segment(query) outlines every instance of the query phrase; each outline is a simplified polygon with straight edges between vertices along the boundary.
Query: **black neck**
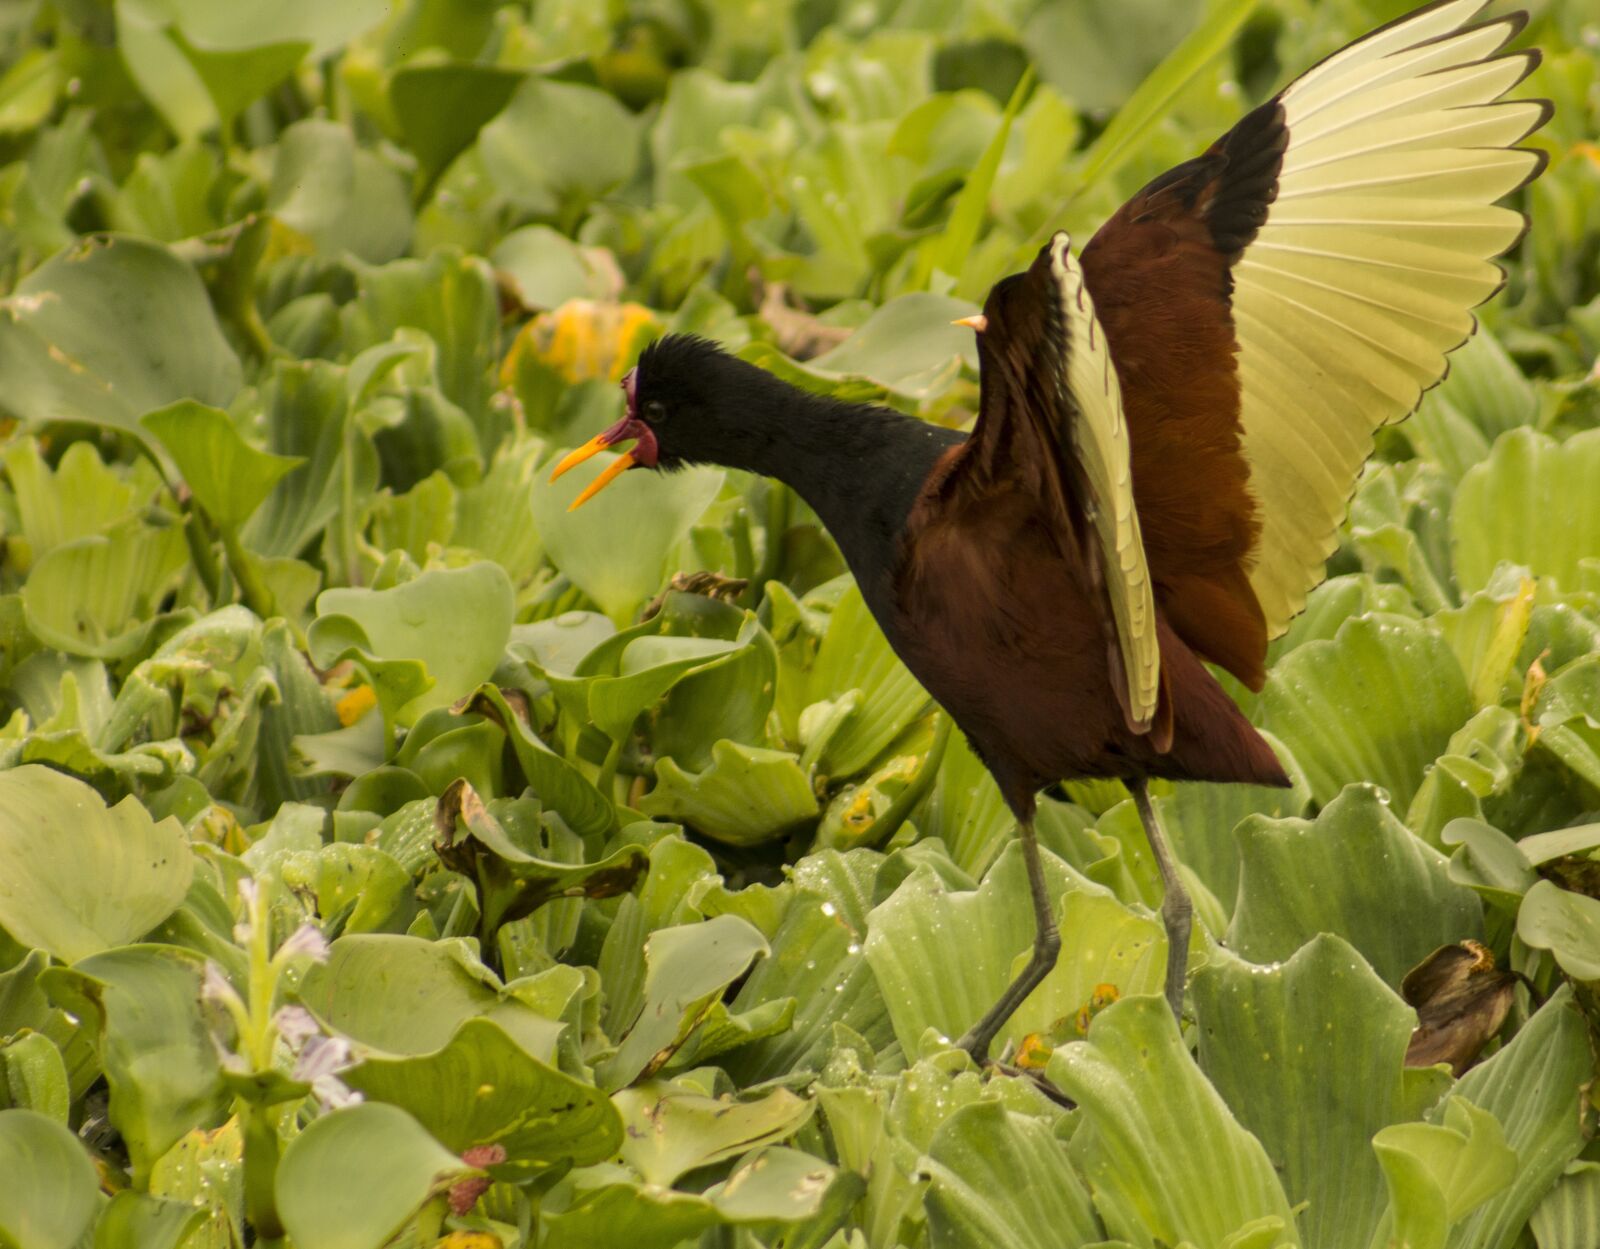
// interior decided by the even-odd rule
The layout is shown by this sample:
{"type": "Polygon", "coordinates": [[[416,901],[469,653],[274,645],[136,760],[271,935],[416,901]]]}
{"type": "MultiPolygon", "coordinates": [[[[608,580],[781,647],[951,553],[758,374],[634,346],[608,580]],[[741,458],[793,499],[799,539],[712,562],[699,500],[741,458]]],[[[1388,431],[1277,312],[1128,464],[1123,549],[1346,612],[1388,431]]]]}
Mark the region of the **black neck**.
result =
{"type": "Polygon", "coordinates": [[[794,489],[817,513],[838,544],[870,601],[878,597],[881,579],[892,567],[899,535],[912,506],[940,454],[964,436],[876,405],[845,403],[800,390],[752,368],[750,405],[722,430],[716,457],[717,463],[777,478],[794,489]]]}

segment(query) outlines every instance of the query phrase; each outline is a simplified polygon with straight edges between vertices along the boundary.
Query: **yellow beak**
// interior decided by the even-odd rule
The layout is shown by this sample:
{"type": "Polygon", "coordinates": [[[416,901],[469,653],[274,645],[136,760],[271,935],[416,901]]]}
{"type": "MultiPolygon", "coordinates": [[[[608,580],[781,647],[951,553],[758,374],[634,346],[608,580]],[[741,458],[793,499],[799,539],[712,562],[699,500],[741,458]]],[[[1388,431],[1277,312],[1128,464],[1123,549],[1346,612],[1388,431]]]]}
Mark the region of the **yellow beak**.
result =
{"type": "Polygon", "coordinates": [[[985,332],[987,328],[987,320],[985,314],[979,313],[968,317],[957,319],[951,322],[952,325],[969,328],[980,334],[985,332]]]}
{"type": "MultiPolygon", "coordinates": [[[[574,500],[569,506],[568,511],[576,510],[636,462],[632,451],[620,455],[618,459],[600,473],[574,500]]],[[[592,457],[596,453],[608,447],[615,438],[608,439],[607,434],[603,433],[571,452],[558,463],[549,479],[553,482],[568,471],[592,457]]]]}

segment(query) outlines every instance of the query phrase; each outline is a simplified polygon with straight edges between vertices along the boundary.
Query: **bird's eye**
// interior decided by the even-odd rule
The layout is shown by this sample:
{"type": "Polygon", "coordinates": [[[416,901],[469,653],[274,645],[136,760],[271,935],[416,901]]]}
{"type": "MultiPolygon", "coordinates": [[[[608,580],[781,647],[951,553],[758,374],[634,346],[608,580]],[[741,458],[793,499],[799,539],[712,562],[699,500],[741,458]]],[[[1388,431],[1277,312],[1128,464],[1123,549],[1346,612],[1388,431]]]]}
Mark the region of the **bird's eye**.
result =
{"type": "Polygon", "coordinates": [[[667,418],[667,409],[663,402],[654,399],[648,401],[643,405],[642,414],[646,422],[653,424],[659,424],[667,418]]]}

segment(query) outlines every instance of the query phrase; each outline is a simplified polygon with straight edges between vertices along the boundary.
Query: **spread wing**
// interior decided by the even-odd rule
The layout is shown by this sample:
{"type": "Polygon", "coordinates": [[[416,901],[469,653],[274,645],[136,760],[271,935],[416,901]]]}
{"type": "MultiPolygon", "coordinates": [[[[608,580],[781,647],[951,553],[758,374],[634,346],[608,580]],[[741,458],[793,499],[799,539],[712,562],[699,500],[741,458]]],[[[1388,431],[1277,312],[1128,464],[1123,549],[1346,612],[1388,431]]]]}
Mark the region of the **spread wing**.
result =
{"type": "Polygon", "coordinates": [[[1538,174],[1542,156],[1515,146],[1549,117],[1548,102],[1501,99],[1537,64],[1535,52],[1502,54],[1521,16],[1470,26],[1486,0],[1444,0],[1390,24],[1328,58],[1248,116],[1201,157],[1155,180],[1106,223],[1082,257],[1122,382],[1134,451],[1133,471],[1158,601],[1180,638],[1258,688],[1267,639],[1282,632],[1320,579],[1376,429],[1407,416],[1447,369],[1446,355],[1473,333],[1473,309],[1504,284],[1495,259],[1521,237],[1523,217],[1496,202],[1538,174]]]}
{"type": "Polygon", "coordinates": [[[1055,235],[1026,272],[1006,280],[992,297],[1008,305],[1003,325],[993,320],[981,343],[984,406],[964,457],[966,472],[985,480],[1010,472],[1054,509],[1061,531],[1073,535],[1091,598],[1105,611],[1113,682],[1130,730],[1170,741],[1170,717],[1161,717],[1159,652],[1153,595],[1134,498],[1129,438],[1118,376],[1082,270],[1063,231],[1055,235]]]}

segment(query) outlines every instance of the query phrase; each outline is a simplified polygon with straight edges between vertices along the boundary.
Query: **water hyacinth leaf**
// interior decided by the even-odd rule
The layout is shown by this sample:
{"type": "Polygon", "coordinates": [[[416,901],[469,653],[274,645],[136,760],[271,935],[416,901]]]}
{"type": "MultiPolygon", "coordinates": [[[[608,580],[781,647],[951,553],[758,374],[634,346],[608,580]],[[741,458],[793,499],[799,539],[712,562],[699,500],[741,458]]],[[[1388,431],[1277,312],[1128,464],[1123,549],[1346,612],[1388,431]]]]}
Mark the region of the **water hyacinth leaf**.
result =
{"type": "Polygon", "coordinates": [[[135,238],[117,236],[83,241],[29,273],[0,306],[0,369],[9,380],[0,407],[25,421],[93,421],[139,435],[138,417],[185,397],[220,407],[231,403],[241,383],[240,363],[222,335],[203,285],[192,269],[164,246],[135,238]]]}
{"type": "Polygon", "coordinates": [[[352,648],[368,651],[382,660],[421,661],[434,684],[411,698],[395,712],[400,723],[411,723],[431,709],[447,706],[485,682],[499,662],[510,634],[513,615],[513,594],[509,579],[499,565],[481,561],[462,568],[432,569],[390,589],[373,590],[351,587],[325,591],[317,599],[318,616],[307,635],[313,661],[326,668],[352,648]]]}
{"type": "Polygon", "coordinates": [[[1515,1152],[1508,1148],[1500,1125],[1493,1115],[1454,1095],[1446,1100],[1442,1123],[1407,1123],[1391,1125],[1377,1134],[1371,1144],[1383,1169],[1392,1198],[1375,1243],[1445,1245],[1447,1231],[1460,1222],[1469,1212],[1505,1188],[1518,1161],[1515,1152]]]}
{"type": "Polygon", "coordinates": [[[1156,799],[1157,810],[1181,864],[1195,872],[1229,913],[1237,898],[1239,875],[1239,854],[1231,834],[1245,818],[1254,815],[1275,819],[1303,816],[1310,802],[1310,789],[1303,772],[1288,747],[1267,732],[1262,732],[1293,784],[1290,789],[1232,784],[1181,783],[1173,785],[1170,793],[1156,799]]]}
{"type": "Polygon", "coordinates": [[[440,859],[449,868],[472,876],[478,881],[485,934],[529,915],[549,901],[564,897],[608,898],[628,892],[648,868],[648,855],[641,846],[625,844],[596,862],[562,862],[550,857],[559,837],[571,837],[557,816],[545,817],[536,802],[526,799],[496,800],[487,806],[468,782],[459,778],[448,786],[436,805],[435,820],[439,833],[434,845],[440,859]]]}
{"type": "Polygon", "coordinates": [[[223,1105],[218,1051],[200,1012],[201,958],[170,946],[144,945],[119,948],[82,959],[71,968],[53,967],[42,975],[41,983],[54,1002],[95,1029],[101,1063],[110,1087],[109,1117],[127,1144],[136,1180],[146,1181],[155,1162],[197,1123],[210,1121],[223,1105]]]}
{"type": "Polygon", "coordinates": [[[752,1101],[708,1097],[668,1083],[650,1082],[617,1092],[613,1098],[625,1129],[619,1157],[648,1183],[668,1188],[686,1173],[791,1137],[811,1116],[815,1103],[780,1088],[752,1101]]]}
{"type": "Polygon", "coordinates": [[[35,438],[25,437],[13,440],[3,454],[6,474],[14,494],[21,530],[34,561],[62,543],[103,532],[132,512],[136,495],[147,492],[139,485],[140,469],[137,465],[131,473],[121,474],[104,464],[92,441],[74,441],[63,452],[54,468],[46,461],[35,438]]]}
{"type": "Polygon", "coordinates": [[[612,96],[587,86],[530,76],[522,83],[502,112],[482,128],[477,145],[485,167],[499,190],[520,208],[535,215],[569,220],[592,199],[615,188],[633,174],[638,158],[638,120],[612,96]]]}
{"type": "Polygon", "coordinates": [[[1459,662],[1441,635],[1429,625],[1387,615],[1347,620],[1332,640],[1306,643],[1286,655],[1273,670],[1261,698],[1263,724],[1283,741],[1301,766],[1317,803],[1326,804],[1349,782],[1366,780],[1384,787],[1398,806],[1410,803],[1426,769],[1444,750],[1450,737],[1472,714],[1473,707],[1459,662]]]}
{"type": "Polygon", "coordinates": [[[1266,1150],[1234,1118],[1223,1100],[1192,1062],[1167,1005],[1160,997],[1138,996],[1121,999],[1094,1018],[1086,1040],[1055,1049],[1046,1076],[1077,1102],[1084,1119],[1068,1145],[1069,1155],[1088,1184],[1108,1234],[1137,1242],[1225,1246],[1248,1228],[1250,1245],[1287,1245],[1295,1240],[1294,1217],[1266,1150]]]}
{"type": "Polygon", "coordinates": [[[434,1140],[412,1117],[396,1107],[380,1103],[368,1103],[333,1112],[314,1121],[286,1147],[276,1175],[277,1208],[294,1243],[307,1249],[380,1249],[432,1196],[457,1178],[471,1173],[472,1169],[434,1140]]]}
{"type": "Polygon", "coordinates": [[[443,64],[403,66],[388,79],[388,99],[409,151],[418,158],[420,179],[424,185],[444,169],[474,141],[485,124],[503,109],[525,76],[517,71],[484,64],[443,64]]]}
{"type": "Polygon", "coordinates": [[[1455,1093],[1496,1118],[1503,1127],[1506,1144],[1516,1153],[1518,1163],[1509,1185],[1471,1213],[1450,1235],[1450,1249],[1489,1249],[1512,1243],[1540,1201],[1586,1143],[1585,1112],[1573,1112],[1593,1074],[1585,1022],[1568,986],[1559,989],[1503,1049],[1469,1072],[1457,1084],[1455,1093]]]}
{"type": "Polygon", "coordinates": [[[69,963],[135,939],[161,923],[184,900],[195,864],[183,828],[175,818],[154,823],[137,799],[130,797],[108,809],[97,792],[82,782],[46,767],[27,765],[0,774],[0,925],[15,938],[69,963]]]}
{"type": "Polygon", "coordinates": [[[611,829],[616,821],[615,808],[573,764],[545,744],[534,732],[525,703],[490,683],[483,685],[467,703],[464,710],[490,719],[505,731],[528,787],[546,808],[558,812],[570,828],[581,835],[598,835],[611,829]]]}
{"type": "Polygon", "coordinates": [[[498,326],[498,299],[492,271],[482,258],[462,255],[450,249],[441,249],[423,260],[407,258],[360,270],[357,298],[340,311],[344,340],[352,353],[392,342],[402,327],[421,331],[436,350],[434,369],[442,392],[476,424],[485,449],[494,444],[506,427],[488,405],[498,326]]]}
{"type": "Polygon", "coordinates": [[[1539,880],[1528,891],[1517,914],[1517,934],[1530,948],[1550,950],[1565,973],[1581,981],[1600,980],[1600,901],[1557,885],[1549,880],[1539,880]]]}
{"type": "Polygon", "coordinates": [[[753,645],[759,629],[752,617],[739,639],[730,641],[717,638],[643,635],[630,641],[618,656],[615,674],[597,673],[585,689],[589,719],[614,741],[626,736],[636,719],[682,679],[705,672],[730,661],[743,650],[753,645]]]}
{"type": "Polygon", "coordinates": [[[1450,516],[1457,579],[1467,592],[1485,587],[1501,561],[1521,565],[1540,577],[1552,577],[1566,592],[1580,588],[1585,579],[1580,564],[1600,550],[1600,504],[1586,485],[1600,476],[1600,434],[1588,430],[1560,443],[1531,429],[1517,428],[1497,439],[1488,459],[1464,475],[1450,516]],[[1560,516],[1559,525],[1549,523],[1552,516],[1560,516]]]}
{"type": "Polygon", "coordinates": [[[61,1053],[53,1041],[43,1033],[27,1031],[0,1045],[0,1094],[6,1098],[8,1105],[35,1110],[64,1125],[68,1124],[71,1098],[68,1073],[61,1053]]]}
{"type": "Polygon", "coordinates": [[[964,733],[953,733],[938,772],[923,804],[913,814],[912,819],[926,835],[941,838],[954,860],[964,871],[980,876],[1000,854],[1015,828],[1015,820],[1000,794],[998,786],[972,748],[964,733]]]}
{"type": "Polygon", "coordinates": [[[819,813],[815,791],[793,753],[741,745],[724,739],[714,743],[710,765],[698,773],[687,773],[670,757],[656,761],[657,785],[639,803],[639,809],[657,818],[683,823],[715,841],[737,846],[753,845],[776,838],[819,813]]]}
{"type": "Polygon", "coordinates": [[[320,1023],[385,1056],[425,1056],[444,1049],[466,1019],[481,1017],[493,1023],[536,1060],[550,1062],[562,1025],[537,1013],[503,988],[492,974],[459,943],[384,934],[361,934],[342,937],[331,944],[328,961],[309,967],[299,989],[300,1000],[320,1023]]]}
{"type": "Polygon", "coordinates": [[[1300,948],[1287,963],[1259,968],[1223,951],[1195,974],[1192,984],[1199,1036],[1199,1065],[1242,1125],[1262,1143],[1292,1203],[1306,1205],[1297,1218],[1305,1249],[1332,1249],[1369,1244],[1388,1203],[1388,1189],[1370,1143],[1373,1133],[1413,1115],[1403,1066],[1415,1016],[1343,938],[1322,933],[1300,948]]]}
{"type": "Polygon", "coordinates": [[[521,1174],[563,1163],[582,1166],[600,1162],[615,1154],[624,1137],[618,1110],[602,1092],[530,1054],[493,1021],[474,1016],[465,1020],[441,1050],[403,1057],[373,1056],[344,1075],[345,1082],[372,1100],[394,1104],[407,1111],[439,1141],[457,1155],[476,1145],[500,1145],[506,1152],[506,1164],[521,1174]],[[478,1090],[475,1096],[463,1096],[463,1090],[478,1090]]]}
{"type": "MultiPolygon", "coordinates": [[[[975,1023],[1014,978],[1030,953],[1035,929],[1020,846],[1008,847],[974,892],[952,893],[929,867],[919,867],[869,917],[865,954],[877,979],[903,1050],[915,1054],[927,1028],[953,1040],[975,1023]]],[[[1050,897],[1057,900],[1063,951],[1054,969],[999,1032],[996,1045],[1046,1031],[1087,1004],[1097,984],[1114,984],[1122,995],[1153,991],[1161,980],[1165,940],[1158,923],[1127,908],[1107,891],[1085,880],[1053,854],[1043,854],[1050,897]]]]}
{"type": "Polygon", "coordinates": [[[140,423],[158,440],[171,457],[196,500],[219,525],[232,529],[244,523],[271,491],[279,479],[305,462],[300,457],[282,456],[255,449],[245,441],[224,411],[188,399],[144,415],[140,423]]]}
{"type": "Polygon", "coordinates": [[[513,231],[500,240],[490,257],[497,269],[512,283],[522,304],[530,308],[553,309],[575,299],[598,299],[609,293],[605,277],[581,246],[548,226],[532,225],[513,231]]]}
{"type": "Polygon", "coordinates": [[[1537,585],[1531,577],[1520,576],[1510,594],[1478,593],[1459,609],[1438,613],[1437,620],[1469,679],[1472,698],[1479,707],[1497,706],[1514,674],[1514,666],[1531,622],[1537,585]]]}
{"type": "Polygon", "coordinates": [[[753,924],[727,913],[703,922],[660,929],[650,934],[644,946],[645,973],[642,1005],[636,1018],[626,1022],[626,1034],[614,1055],[597,1066],[596,1077],[601,1086],[615,1090],[659,1069],[688,1038],[709,1006],[720,998],[727,986],[746,971],[753,961],[769,953],[769,945],[753,924]]]}
{"type": "Polygon", "coordinates": [[[51,549],[34,567],[21,591],[28,627],[39,640],[66,653],[117,660],[137,652],[149,636],[161,599],[172,589],[187,559],[182,529],[175,524],[157,528],[132,517],[112,527],[109,532],[69,541],[51,549]]]}
{"type": "Polygon", "coordinates": [[[841,697],[850,690],[860,690],[862,700],[829,738],[814,760],[816,767],[830,779],[842,779],[858,774],[872,763],[910,723],[926,713],[931,702],[927,694],[895,654],[871,616],[858,589],[852,586],[836,604],[807,681],[807,701],[813,704],[841,697]]]}
{"type": "Polygon", "coordinates": [[[952,385],[962,367],[977,368],[976,340],[969,330],[950,323],[978,311],[969,301],[923,292],[916,292],[893,299],[872,314],[847,341],[802,366],[808,371],[830,381],[864,380],[907,398],[922,399],[937,397],[952,385]]]}
{"type": "Polygon", "coordinates": [[[409,243],[413,225],[410,201],[401,175],[372,152],[358,147],[350,128],[340,123],[314,118],[296,122],[283,132],[277,146],[267,204],[275,219],[309,239],[320,253],[336,257],[346,253],[379,265],[402,255],[409,243]]]}
{"type": "Polygon", "coordinates": [[[861,1191],[861,1180],[810,1154],[784,1147],[767,1147],[743,1162],[724,1180],[697,1194],[642,1184],[623,1166],[601,1166],[575,1172],[541,1204],[541,1221],[546,1249],[586,1249],[598,1243],[626,1244],[636,1249],[669,1249],[719,1226],[822,1226],[830,1235],[861,1191]]]}
{"type": "Polygon", "coordinates": [[[833,1047],[835,1024],[845,1026],[878,1051],[895,1041],[889,1013],[862,946],[881,857],[867,850],[849,852],[824,851],[807,856],[794,868],[793,879],[798,890],[771,939],[771,954],[751,969],[732,1005],[736,1012],[793,1000],[795,1011],[788,1029],[728,1055],[723,1064],[741,1084],[753,1084],[797,1071],[821,1069],[833,1047]]]}
{"type": "Polygon", "coordinates": [[[668,558],[718,494],[724,478],[722,471],[700,467],[670,474],[627,472],[575,512],[567,510],[581,489],[616,459],[607,452],[592,456],[593,470],[584,464],[552,484],[540,473],[531,489],[533,519],[554,564],[619,625],[630,621],[640,606],[654,595],[671,572],[688,570],[666,567],[668,558]]]}
{"type": "Polygon", "coordinates": [[[28,1109],[0,1109],[0,1173],[7,1177],[6,1201],[0,1203],[0,1237],[17,1249],[73,1249],[90,1226],[98,1203],[98,1179],[88,1155],[70,1130],[42,1114],[28,1109]]]}
{"type": "Polygon", "coordinates": [[[1600,1163],[1581,1161],[1569,1165],[1566,1172],[1535,1210],[1530,1222],[1539,1249],[1581,1249],[1600,1222],[1600,1163]]]}
{"type": "Polygon", "coordinates": [[[206,1209],[190,1203],[124,1189],[113,1197],[95,1223],[94,1249],[119,1249],[123,1246],[136,1246],[140,1249],[176,1249],[185,1244],[189,1236],[207,1217],[206,1209]]]}
{"type": "Polygon", "coordinates": [[[1391,987],[1438,946],[1482,936],[1482,906],[1470,889],[1451,880],[1444,856],[1411,834],[1376,790],[1366,784],[1348,786],[1312,820],[1250,817],[1236,830],[1241,866],[1238,904],[1227,934],[1227,945],[1249,961],[1266,964],[1286,959],[1319,932],[1335,933],[1351,943],[1391,987]]]}
{"type": "Polygon", "coordinates": [[[1045,1121],[1010,1111],[999,1101],[980,1101],[959,1109],[938,1131],[924,1164],[931,1179],[925,1198],[932,1249],[982,1249],[1003,1244],[1025,1249],[1054,1249],[1064,1243],[1088,1244],[1104,1238],[1088,1189],[1069,1163],[1062,1144],[1045,1121]]]}
{"type": "Polygon", "coordinates": [[[292,889],[304,890],[316,900],[317,913],[329,922],[338,921],[340,932],[404,932],[416,911],[410,876],[393,858],[373,846],[333,843],[309,852],[290,853],[279,863],[278,870],[284,883],[292,889]]]}

